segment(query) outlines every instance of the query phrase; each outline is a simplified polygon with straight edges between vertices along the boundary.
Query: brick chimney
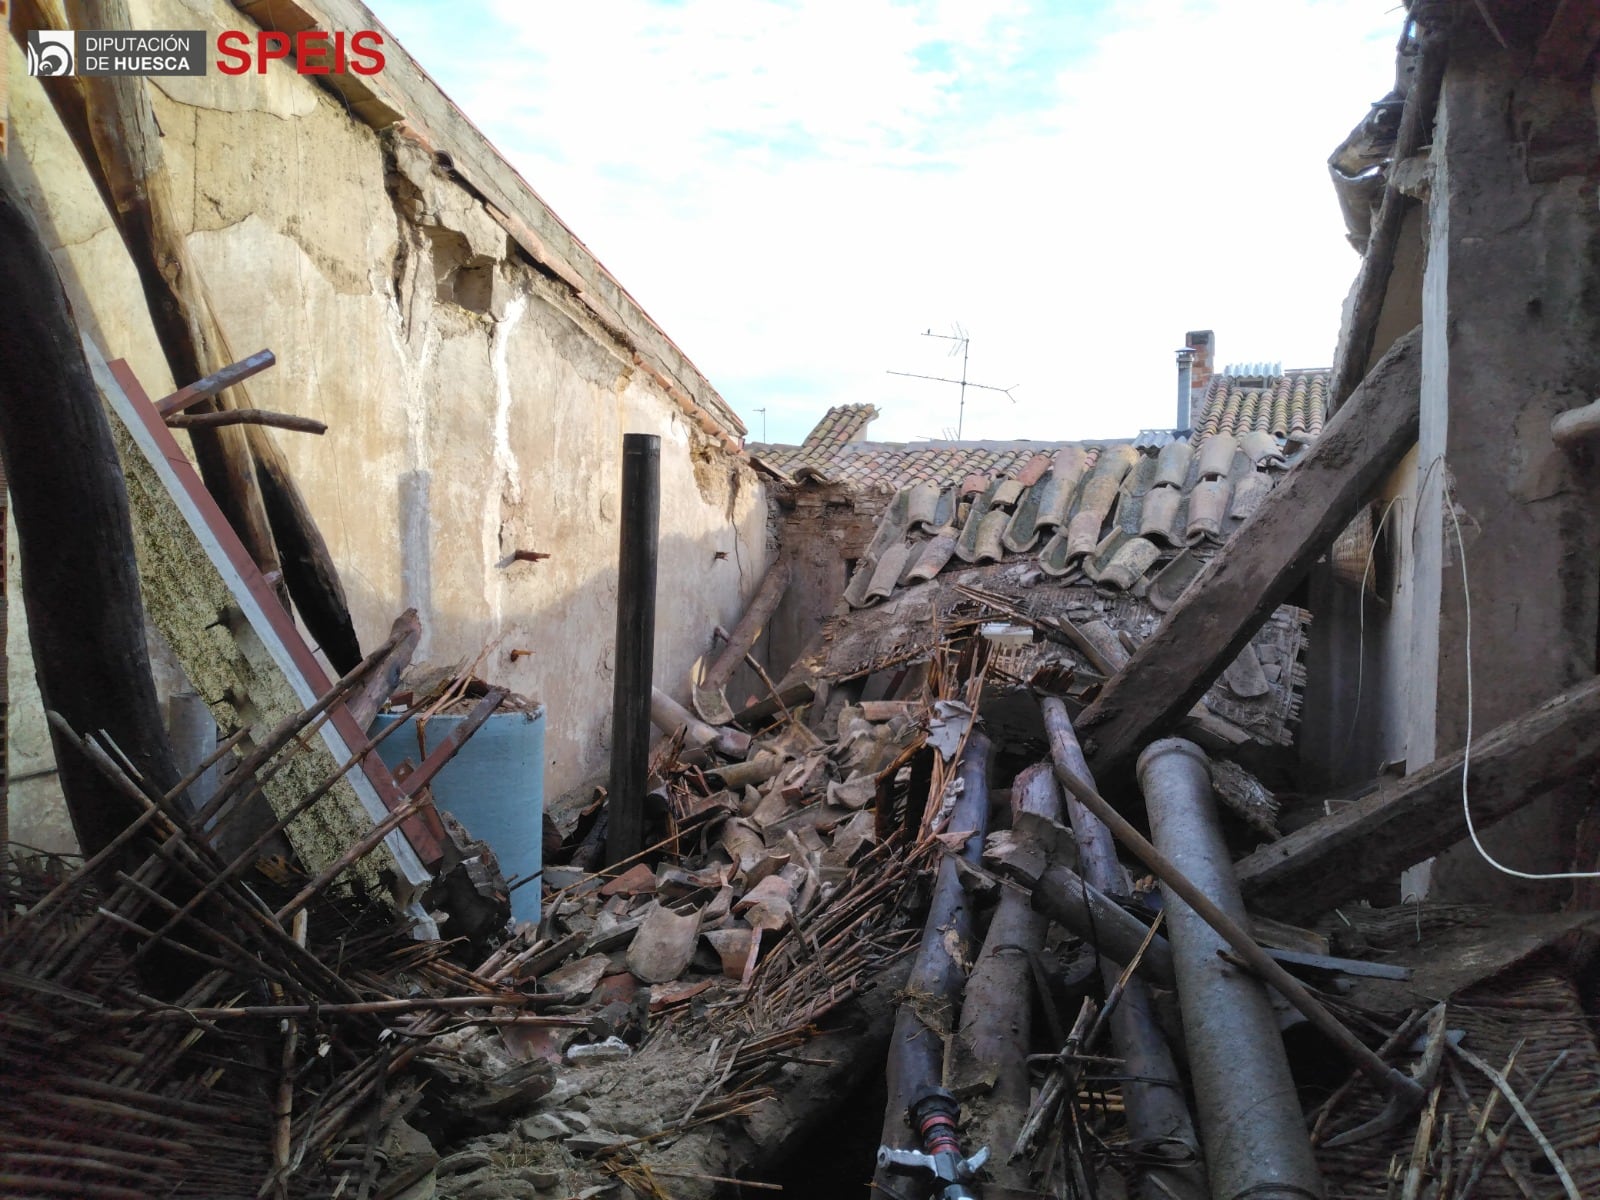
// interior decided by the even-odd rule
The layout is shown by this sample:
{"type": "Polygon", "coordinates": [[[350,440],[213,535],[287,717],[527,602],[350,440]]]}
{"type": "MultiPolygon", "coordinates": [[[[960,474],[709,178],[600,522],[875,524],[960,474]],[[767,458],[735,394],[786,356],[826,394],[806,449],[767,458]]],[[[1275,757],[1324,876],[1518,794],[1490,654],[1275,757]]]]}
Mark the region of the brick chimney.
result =
{"type": "Polygon", "coordinates": [[[1198,413],[1202,409],[1216,365],[1214,332],[1210,330],[1188,331],[1185,338],[1186,347],[1193,351],[1191,370],[1191,413],[1198,413]]]}

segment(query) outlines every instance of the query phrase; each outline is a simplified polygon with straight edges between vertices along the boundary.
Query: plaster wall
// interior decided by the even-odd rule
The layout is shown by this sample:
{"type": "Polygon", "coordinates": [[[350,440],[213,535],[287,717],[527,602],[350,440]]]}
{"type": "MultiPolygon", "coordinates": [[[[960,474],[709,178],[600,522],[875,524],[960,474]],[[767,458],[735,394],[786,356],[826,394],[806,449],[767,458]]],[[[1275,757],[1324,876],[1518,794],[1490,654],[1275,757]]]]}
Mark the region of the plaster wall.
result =
{"type": "MultiPolygon", "coordinates": [[[[760,578],[767,558],[765,492],[755,472],[693,425],[654,377],[635,368],[632,349],[594,321],[568,285],[527,261],[481,204],[415,142],[362,125],[312,82],[274,64],[267,74],[149,81],[163,136],[164,165],[194,262],[234,359],[270,347],[279,364],[246,385],[256,407],[314,417],[330,425],[327,436],[277,435],[340,568],[363,644],[379,641],[400,609],[417,606],[426,631],[416,659],[427,664],[477,663],[478,674],[543,701],[548,710],[546,793],[557,796],[604,769],[609,746],[622,434],[648,432],[663,439],[656,683],[680,697],[716,623],[731,627],[760,578]],[[532,564],[511,558],[520,548],[550,555],[532,564]]],[[[75,305],[110,357],[128,357],[153,396],[172,389],[132,267],[63,128],[18,59],[11,63],[18,171],[54,248],[75,305]]],[[[19,604],[12,606],[13,770],[19,776],[49,766],[23,628],[19,604]]],[[[135,24],[156,28],[251,28],[231,6],[206,0],[143,0],[132,5],[135,24]]],[[[15,834],[52,827],[48,797],[13,796],[15,834]]]]}
{"type": "MultiPolygon", "coordinates": [[[[1593,449],[1563,450],[1550,437],[1551,417],[1600,395],[1600,211],[1595,207],[1596,143],[1588,83],[1535,76],[1524,57],[1464,29],[1451,48],[1435,135],[1424,336],[1409,762],[1413,769],[1464,744],[1468,714],[1467,663],[1472,662],[1471,717],[1474,737],[1595,673],[1600,592],[1600,518],[1593,449]]],[[[1569,868],[1576,814],[1589,797],[1582,784],[1530,806],[1483,835],[1491,853],[1511,866],[1536,873],[1569,868]]],[[[1497,873],[1466,845],[1441,856],[1434,869],[1435,893],[1444,899],[1491,899],[1513,907],[1539,908],[1561,903],[1568,886],[1531,884],[1497,873]]]]}

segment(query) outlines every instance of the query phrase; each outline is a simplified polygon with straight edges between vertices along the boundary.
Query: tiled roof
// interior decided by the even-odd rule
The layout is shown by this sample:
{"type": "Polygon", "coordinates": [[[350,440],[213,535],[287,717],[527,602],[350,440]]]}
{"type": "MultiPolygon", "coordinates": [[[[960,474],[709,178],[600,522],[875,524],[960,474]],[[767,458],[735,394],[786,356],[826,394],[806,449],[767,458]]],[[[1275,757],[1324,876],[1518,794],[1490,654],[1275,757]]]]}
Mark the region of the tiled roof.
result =
{"type": "Polygon", "coordinates": [[[1016,474],[1034,457],[1043,458],[1071,443],[1016,441],[927,441],[911,443],[864,441],[868,424],[880,414],[873,404],[852,404],[831,407],[799,446],[767,443],[746,443],[747,452],[759,463],[796,479],[894,489],[911,482],[959,479],[966,476],[1016,474]]]}
{"type": "Polygon", "coordinates": [[[1202,405],[1193,420],[1195,445],[1220,432],[1237,436],[1253,430],[1266,432],[1292,443],[1310,443],[1320,434],[1324,423],[1330,372],[1326,370],[1296,370],[1271,376],[1214,375],[1202,405]]]}
{"type": "Polygon", "coordinates": [[[892,443],[860,441],[813,446],[814,431],[801,447],[747,442],[747,451],[756,460],[796,478],[892,489],[908,482],[945,480],[975,474],[986,475],[1015,473],[1036,457],[1045,458],[1070,442],[993,441],[892,443]]]}
{"type": "Polygon", "coordinates": [[[881,414],[871,403],[833,406],[806,437],[802,450],[817,454],[827,454],[843,444],[862,440],[871,421],[881,414]]]}
{"type": "MultiPolygon", "coordinates": [[[[934,441],[898,443],[865,440],[866,427],[880,414],[872,404],[832,406],[799,446],[765,443],[746,443],[751,457],[786,477],[890,490],[922,481],[941,485],[972,475],[1001,477],[1019,474],[1034,459],[1044,460],[1069,447],[1089,448],[1091,444],[1054,441],[934,441]]],[[[1330,374],[1329,370],[1294,370],[1270,376],[1214,375],[1194,418],[1191,440],[1197,449],[1215,434],[1228,433],[1238,437],[1253,431],[1267,433],[1290,450],[1314,441],[1323,428],[1330,374]]],[[[1170,431],[1144,431],[1131,443],[1142,450],[1155,450],[1174,440],[1170,431]]]]}
{"type": "Polygon", "coordinates": [[[1250,430],[1239,437],[1217,430],[1197,446],[1176,438],[1155,452],[1125,442],[1061,445],[1051,454],[1027,451],[1000,469],[911,479],[897,491],[844,594],[851,607],[866,607],[889,598],[898,589],[933,579],[945,569],[1028,558],[1043,572],[1065,583],[1084,582],[1112,592],[1130,592],[1164,611],[1223,542],[1252,514],[1288,464],[1284,445],[1267,430],[1250,430]]]}

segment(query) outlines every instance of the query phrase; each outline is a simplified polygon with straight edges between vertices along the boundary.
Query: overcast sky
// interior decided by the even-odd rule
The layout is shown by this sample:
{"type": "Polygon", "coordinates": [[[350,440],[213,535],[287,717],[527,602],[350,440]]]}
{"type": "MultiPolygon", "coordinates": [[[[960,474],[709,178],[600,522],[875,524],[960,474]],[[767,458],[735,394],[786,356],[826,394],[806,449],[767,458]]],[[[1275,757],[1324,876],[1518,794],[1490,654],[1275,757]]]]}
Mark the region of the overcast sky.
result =
{"type": "Polygon", "coordinates": [[[1285,367],[1328,366],[1357,256],[1347,243],[1325,166],[1328,154],[1391,86],[1402,12],[1396,0],[1143,0],[1027,2],[848,0],[623,0],[560,4],[510,0],[372,0],[377,15],[723,394],[760,440],[797,442],[831,403],[872,402],[883,412],[871,435],[885,441],[947,436],[957,423],[957,387],[891,377],[886,369],[959,376],[950,343],[918,335],[967,331],[971,380],[1015,389],[1014,397],[969,390],[963,437],[1052,439],[1123,435],[1172,422],[1176,349],[1187,329],[1214,328],[1221,362],[1280,361],[1285,367]]]}

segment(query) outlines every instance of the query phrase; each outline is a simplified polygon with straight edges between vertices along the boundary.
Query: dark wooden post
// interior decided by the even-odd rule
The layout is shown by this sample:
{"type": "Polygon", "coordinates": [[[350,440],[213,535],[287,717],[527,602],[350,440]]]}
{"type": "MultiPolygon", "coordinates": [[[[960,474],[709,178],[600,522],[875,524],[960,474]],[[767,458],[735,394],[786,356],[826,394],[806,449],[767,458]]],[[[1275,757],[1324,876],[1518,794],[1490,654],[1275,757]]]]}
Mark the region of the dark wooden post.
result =
{"type": "MultiPolygon", "coordinates": [[[[75,731],[107,731],[143,778],[164,793],[178,781],[150,673],[128,503],[120,462],[55,266],[8,171],[0,161],[0,438],[16,521],[24,602],[43,705],[60,713],[75,731]]],[[[81,755],[53,734],[63,792],[82,851],[89,856],[108,844],[142,810],[110,785],[81,755]]]]}
{"type": "Polygon", "coordinates": [[[638,853],[643,847],[643,801],[647,783],[658,548],[660,439],[653,435],[629,433],[624,436],[621,517],[614,672],[613,726],[607,846],[607,863],[615,863],[638,853]]]}

